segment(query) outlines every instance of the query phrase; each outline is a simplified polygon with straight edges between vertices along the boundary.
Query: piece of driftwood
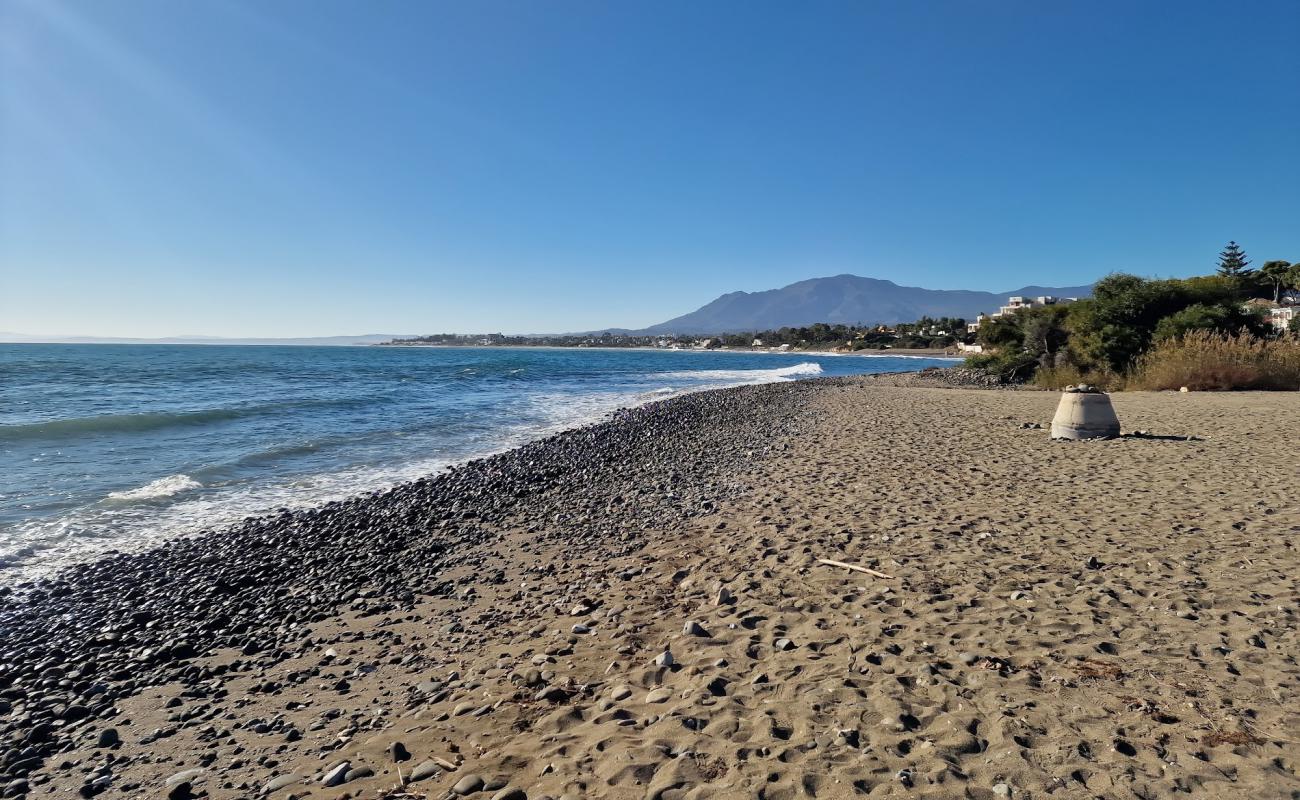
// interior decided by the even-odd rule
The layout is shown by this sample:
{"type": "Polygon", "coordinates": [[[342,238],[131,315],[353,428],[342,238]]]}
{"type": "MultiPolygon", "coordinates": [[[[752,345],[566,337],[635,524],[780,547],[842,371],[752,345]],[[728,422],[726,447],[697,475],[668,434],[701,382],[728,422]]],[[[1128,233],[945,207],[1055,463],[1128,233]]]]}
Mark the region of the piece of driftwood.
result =
{"type": "Polygon", "coordinates": [[[869,568],[832,559],[818,558],[819,563],[843,568],[864,573],[876,577],[886,579],[891,579],[894,577],[869,568]]]}

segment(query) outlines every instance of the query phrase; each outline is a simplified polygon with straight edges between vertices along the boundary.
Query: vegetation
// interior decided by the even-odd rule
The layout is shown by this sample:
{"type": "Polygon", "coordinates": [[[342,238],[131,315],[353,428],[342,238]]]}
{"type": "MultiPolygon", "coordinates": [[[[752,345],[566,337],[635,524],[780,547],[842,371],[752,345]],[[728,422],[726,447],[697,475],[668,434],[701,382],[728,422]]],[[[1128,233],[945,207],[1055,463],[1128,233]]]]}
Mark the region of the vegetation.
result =
{"type": "Polygon", "coordinates": [[[891,326],[875,326],[816,323],[812,325],[751,332],[733,333],[709,337],[674,335],[642,335],[608,332],[593,334],[567,335],[514,336],[499,334],[437,334],[394,340],[384,344],[396,346],[534,346],[585,347],[772,348],[786,346],[792,350],[947,349],[966,337],[966,320],[958,318],[936,318],[924,317],[916,322],[891,326]]]}
{"type": "Polygon", "coordinates": [[[1224,334],[1209,330],[1195,330],[1177,338],[1166,339],[1138,359],[1127,389],[1174,390],[1185,386],[1192,390],[1222,390],[1237,389],[1300,390],[1300,339],[1290,336],[1269,340],[1243,333],[1224,334]]]}
{"type": "Polygon", "coordinates": [[[394,345],[735,348],[853,351],[895,349],[944,349],[975,340],[986,350],[967,359],[967,365],[990,372],[1009,382],[1033,380],[1048,389],[1084,382],[1108,388],[1299,388],[1300,317],[1289,323],[1289,330],[1279,330],[1266,316],[1265,308],[1300,299],[1300,263],[1270,259],[1254,270],[1242,246],[1230,241],[1219,255],[1215,274],[1185,279],[1147,279],[1120,272],[1098,281],[1090,299],[1026,307],[981,322],[976,335],[967,334],[966,319],[925,317],[913,323],[892,326],[825,323],[707,337],[667,335],[650,336],[611,332],[578,335],[530,336],[439,334],[389,342],[394,345]]]}
{"type": "Polygon", "coordinates": [[[1272,289],[1272,298],[1274,303],[1280,303],[1284,294],[1293,289],[1300,289],[1300,263],[1292,264],[1284,260],[1271,260],[1264,263],[1258,272],[1260,280],[1267,286],[1272,289]]]}
{"type": "MultiPolygon", "coordinates": [[[[1298,344],[1287,332],[1276,329],[1254,298],[1263,298],[1265,307],[1300,294],[1300,268],[1285,261],[1268,261],[1257,271],[1251,270],[1244,249],[1232,241],[1221,251],[1216,275],[1181,279],[1150,280],[1119,272],[1096,283],[1092,298],[1070,304],[1026,308],[982,323],[977,336],[988,352],[968,359],[968,364],[996,373],[1005,380],[1033,380],[1052,389],[1080,381],[1113,388],[1170,384],[1224,388],[1279,388],[1291,386],[1287,364],[1298,344]],[[1180,370],[1186,370],[1184,382],[1178,383],[1180,370]]],[[[1293,322],[1292,334],[1300,333],[1293,322]]]]}
{"type": "Polygon", "coordinates": [[[748,347],[757,339],[766,347],[789,345],[791,349],[823,349],[840,348],[854,351],[891,348],[914,349],[941,349],[951,347],[966,333],[966,320],[959,318],[937,318],[923,317],[916,322],[888,326],[880,325],[872,326],[817,323],[807,327],[784,327],[775,330],[730,334],[719,337],[722,344],[731,347],[748,347]]]}
{"type": "Polygon", "coordinates": [[[1235,241],[1231,241],[1219,255],[1218,276],[1236,279],[1244,277],[1250,272],[1248,268],[1249,262],[1243,249],[1235,241]]]}

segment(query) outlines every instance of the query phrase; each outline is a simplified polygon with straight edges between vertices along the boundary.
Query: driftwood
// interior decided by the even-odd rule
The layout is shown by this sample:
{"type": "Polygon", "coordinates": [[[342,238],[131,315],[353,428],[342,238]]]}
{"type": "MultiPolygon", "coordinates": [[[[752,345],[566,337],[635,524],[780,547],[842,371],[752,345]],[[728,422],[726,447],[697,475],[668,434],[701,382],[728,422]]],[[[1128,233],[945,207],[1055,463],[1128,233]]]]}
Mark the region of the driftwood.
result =
{"type": "Polygon", "coordinates": [[[868,568],[861,566],[831,559],[819,558],[818,562],[824,564],[844,568],[855,571],[860,572],[876,577],[886,579],[892,579],[893,576],[868,568]]]}

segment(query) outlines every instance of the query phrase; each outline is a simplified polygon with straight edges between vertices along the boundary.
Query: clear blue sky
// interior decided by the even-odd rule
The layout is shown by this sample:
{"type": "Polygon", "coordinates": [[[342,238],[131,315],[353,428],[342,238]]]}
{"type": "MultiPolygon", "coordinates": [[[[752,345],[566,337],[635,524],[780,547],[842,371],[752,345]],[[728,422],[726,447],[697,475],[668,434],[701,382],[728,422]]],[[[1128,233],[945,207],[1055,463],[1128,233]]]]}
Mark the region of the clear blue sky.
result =
{"type": "Polygon", "coordinates": [[[847,272],[933,288],[1009,289],[1025,283],[1074,285],[1116,270],[1175,276],[1209,271],[1222,243],[1236,238],[1254,259],[1300,260],[1300,2],[897,2],[567,2],[339,0],[0,0],[0,331],[128,336],[550,331],[646,325],[684,313],[726,291],[766,289],[809,277],[847,272]]]}

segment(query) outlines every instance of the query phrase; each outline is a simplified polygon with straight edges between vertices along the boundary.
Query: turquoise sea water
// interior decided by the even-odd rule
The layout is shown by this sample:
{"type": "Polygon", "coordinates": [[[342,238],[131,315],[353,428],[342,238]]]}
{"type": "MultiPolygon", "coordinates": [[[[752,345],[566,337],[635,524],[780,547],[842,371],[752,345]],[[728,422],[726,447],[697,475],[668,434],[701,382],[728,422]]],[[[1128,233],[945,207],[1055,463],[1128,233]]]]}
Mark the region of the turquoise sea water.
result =
{"type": "Polygon", "coordinates": [[[0,344],[0,584],[114,549],[138,549],[171,537],[222,526],[263,511],[321,503],[426,475],[456,462],[495,452],[562,429],[597,420],[614,409],[708,388],[818,376],[908,370],[945,362],[924,359],[679,351],[471,348],[284,347],[0,344]]]}

